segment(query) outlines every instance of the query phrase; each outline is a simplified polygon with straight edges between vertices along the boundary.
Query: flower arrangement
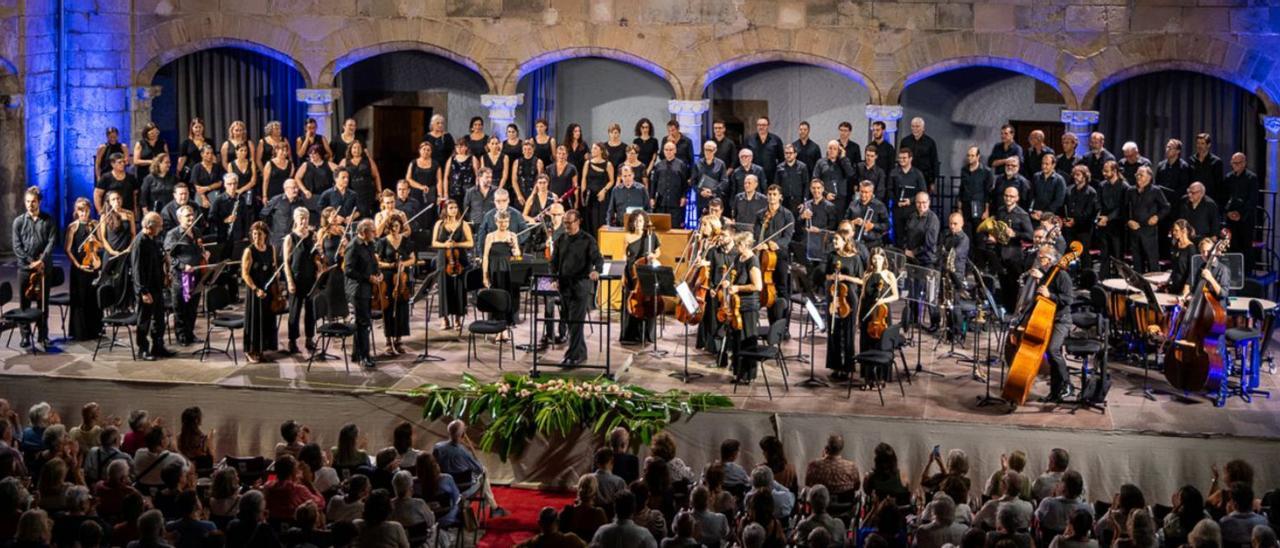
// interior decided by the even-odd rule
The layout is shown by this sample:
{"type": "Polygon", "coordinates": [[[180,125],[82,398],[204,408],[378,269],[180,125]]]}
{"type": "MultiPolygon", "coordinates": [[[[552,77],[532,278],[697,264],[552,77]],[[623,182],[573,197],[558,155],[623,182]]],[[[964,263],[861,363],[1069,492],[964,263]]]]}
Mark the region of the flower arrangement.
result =
{"type": "Polygon", "coordinates": [[[722,395],[671,390],[660,393],[638,386],[620,384],[602,377],[589,379],[555,378],[540,380],[508,373],[499,381],[487,383],[465,373],[461,382],[455,389],[426,384],[415,390],[414,395],[426,398],[423,414],[425,419],[458,418],[484,429],[478,448],[497,453],[502,460],[521,454],[529,441],[536,436],[563,437],[578,428],[589,429],[593,434],[604,435],[617,426],[624,426],[643,443],[648,443],[652,436],[682,417],[686,419],[703,410],[733,407],[730,399],[722,395]]]}

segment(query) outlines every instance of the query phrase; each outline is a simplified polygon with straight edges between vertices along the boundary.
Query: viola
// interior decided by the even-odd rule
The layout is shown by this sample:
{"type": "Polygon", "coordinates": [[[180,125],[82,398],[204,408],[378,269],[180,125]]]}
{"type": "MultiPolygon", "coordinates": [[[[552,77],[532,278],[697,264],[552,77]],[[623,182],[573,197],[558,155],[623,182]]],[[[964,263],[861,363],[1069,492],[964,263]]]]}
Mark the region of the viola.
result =
{"type": "MultiPolygon", "coordinates": [[[[840,318],[848,318],[852,311],[852,307],[849,298],[849,287],[837,279],[833,281],[830,291],[831,302],[830,307],[830,313],[834,316],[840,318]]],[[[835,270],[838,276],[842,266],[841,261],[837,258],[835,266],[835,270]]]]}
{"type": "Polygon", "coordinates": [[[81,268],[87,270],[95,270],[101,267],[101,253],[103,246],[101,241],[96,235],[96,227],[91,221],[90,226],[90,233],[80,247],[80,252],[84,255],[79,263],[81,268]]]}
{"type": "MultiPolygon", "coordinates": [[[[1226,314],[1222,303],[1211,292],[1206,280],[1202,276],[1191,294],[1192,299],[1184,309],[1176,312],[1169,335],[1169,348],[1164,357],[1165,376],[1173,387],[1189,392],[1196,391],[1219,392],[1226,377],[1221,348],[1221,338],[1225,331],[1226,314]]],[[[1211,269],[1230,246],[1231,235],[1229,231],[1224,231],[1223,238],[1218,242],[1205,262],[1204,269],[1211,269]]]]}
{"type": "Polygon", "coordinates": [[[677,306],[675,314],[677,321],[687,325],[698,325],[702,318],[707,296],[710,290],[710,267],[702,264],[708,254],[713,248],[715,239],[718,233],[713,233],[711,237],[704,241],[700,241],[700,245],[704,245],[706,250],[693,254],[688,264],[695,265],[686,273],[684,280],[691,289],[697,304],[697,309],[691,313],[683,306],[677,306]]]}
{"type": "Polygon", "coordinates": [[[36,270],[32,270],[29,274],[24,286],[24,295],[27,300],[32,301],[39,301],[43,293],[42,289],[44,284],[44,267],[36,270]]]}
{"type": "Polygon", "coordinates": [[[402,263],[398,268],[394,283],[393,294],[397,300],[406,301],[410,298],[410,285],[409,274],[402,263]]]}
{"type": "Polygon", "coordinates": [[[276,282],[270,285],[269,292],[270,301],[269,305],[271,313],[276,314],[283,314],[288,312],[288,301],[285,294],[284,285],[281,281],[277,280],[276,282]]]}
{"type": "Polygon", "coordinates": [[[868,319],[867,333],[871,338],[878,339],[882,337],[887,329],[889,310],[886,304],[880,303],[873,306],[868,319]]]}
{"type": "MultiPolygon", "coordinates": [[[[1002,390],[1002,399],[1015,407],[1024,404],[1030,392],[1041,366],[1053,329],[1057,306],[1052,300],[1040,295],[1036,295],[1034,305],[1009,333],[1005,350],[1011,368],[1002,390]]],[[[1078,257],[1082,250],[1082,246],[1079,241],[1070,243],[1070,249],[1042,279],[1041,283],[1033,284],[1036,288],[1048,286],[1056,275],[1078,257]]]]}
{"type": "Polygon", "coordinates": [[[462,251],[457,248],[449,248],[444,251],[444,256],[446,264],[445,269],[445,273],[450,276],[458,276],[463,273],[464,267],[461,257],[462,251]]]}
{"type": "MultiPolygon", "coordinates": [[[[730,329],[741,331],[743,327],[743,320],[741,314],[741,303],[739,294],[728,292],[728,283],[722,283],[721,292],[719,298],[720,302],[720,306],[717,312],[717,320],[722,323],[727,325],[730,329]]],[[[736,276],[736,269],[730,269],[723,281],[731,283],[736,276]]]]}

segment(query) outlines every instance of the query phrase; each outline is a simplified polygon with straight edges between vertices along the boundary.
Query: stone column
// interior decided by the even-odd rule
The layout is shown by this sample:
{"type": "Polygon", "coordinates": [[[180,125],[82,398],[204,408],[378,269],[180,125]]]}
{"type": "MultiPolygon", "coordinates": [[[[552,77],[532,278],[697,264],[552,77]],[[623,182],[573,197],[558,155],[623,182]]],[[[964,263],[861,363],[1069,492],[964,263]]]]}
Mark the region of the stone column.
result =
{"type": "Polygon", "coordinates": [[[332,125],[334,114],[334,104],[341,96],[341,88],[306,88],[296,90],[296,100],[307,104],[307,116],[317,121],[317,132],[327,138],[332,138],[336,133],[332,125]]]}
{"type": "MultiPolygon", "coordinates": [[[[1280,116],[1262,116],[1261,120],[1263,125],[1267,144],[1265,154],[1265,177],[1264,188],[1271,192],[1280,191],[1280,116]]],[[[1278,222],[1280,211],[1274,208],[1275,200],[1268,203],[1263,203],[1264,207],[1269,209],[1268,213],[1271,217],[1273,226],[1278,222]]],[[[1271,249],[1280,249],[1280,230],[1273,230],[1271,249]]]]}
{"type": "Polygon", "coordinates": [[[132,130],[128,136],[128,141],[132,142],[142,138],[141,133],[143,128],[152,121],[152,101],[161,94],[163,90],[162,86],[131,87],[129,95],[131,118],[131,126],[132,130]]]}
{"type": "Polygon", "coordinates": [[[1083,157],[1088,151],[1088,144],[1093,125],[1097,124],[1099,120],[1099,111],[1072,110],[1062,110],[1060,119],[1066,126],[1066,131],[1076,135],[1078,143],[1076,152],[1078,156],[1083,157]]]}
{"type": "Polygon", "coordinates": [[[496,136],[501,140],[506,140],[506,126],[514,122],[516,117],[516,110],[523,102],[525,94],[505,95],[495,95],[483,94],[481,98],[481,105],[487,108],[489,112],[489,124],[491,135],[496,136]]]}
{"type": "Polygon", "coordinates": [[[898,122],[903,116],[903,108],[899,105],[874,105],[868,104],[865,108],[865,112],[868,119],[868,134],[867,139],[863,142],[870,142],[870,130],[871,124],[877,121],[883,122],[886,127],[885,132],[884,141],[893,145],[897,146],[896,134],[898,130],[898,122]]]}
{"type": "Polygon", "coordinates": [[[695,161],[700,159],[704,137],[701,132],[704,116],[710,109],[710,100],[703,100],[669,100],[668,106],[669,113],[675,115],[682,134],[691,141],[695,161]]]}

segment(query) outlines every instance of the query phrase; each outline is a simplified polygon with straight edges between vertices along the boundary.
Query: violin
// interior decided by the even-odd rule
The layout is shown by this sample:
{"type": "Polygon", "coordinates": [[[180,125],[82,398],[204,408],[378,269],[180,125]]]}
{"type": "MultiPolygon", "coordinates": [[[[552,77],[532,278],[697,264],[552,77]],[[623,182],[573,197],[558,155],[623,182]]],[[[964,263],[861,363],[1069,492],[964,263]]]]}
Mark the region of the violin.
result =
{"type": "Polygon", "coordinates": [[[44,284],[44,267],[31,271],[24,285],[24,296],[29,301],[39,301],[43,293],[42,289],[44,284]]]}
{"type": "Polygon", "coordinates": [[[278,279],[276,282],[271,284],[268,291],[270,300],[269,306],[272,314],[283,314],[288,312],[288,302],[283,285],[278,279]]]}
{"type": "Polygon", "coordinates": [[[393,296],[398,300],[407,301],[410,297],[410,287],[409,274],[402,263],[398,268],[393,289],[393,296]]]}
{"type": "Polygon", "coordinates": [[[685,281],[692,290],[697,304],[697,310],[691,313],[683,306],[677,306],[675,315],[677,320],[686,325],[698,325],[703,317],[702,311],[706,303],[706,299],[710,289],[710,266],[700,264],[705,260],[706,254],[713,249],[714,241],[709,241],[704,244],[706,249],[696,255],[697,257],[694,267],[689,270],[685,277],[685,281]]]}
{"type": "MultiPolygon", "coordinates": [[[[1169,334],[1169,348],[1164,357],[1165,376],[1173,387],[1186,391],[1199,391],[1218,392],[1226,378],[1220,342],[1225,330],[1226,314],[1222,303],[1213,294],[1203,275],[1190,295],[1192,299],[1183,310],[1176,311],[1169,334]]],[[[1211,269],[1230,246],[1231,233],[1224,231],[1223,237],[1212,251],[1203,268],[1211,269]]]]}
{"type": "MultiPolygon", "coordinates": [[[[630,274],[632,281],[626,306],[629,314],[634,317],[641,320],[653,318],[657,315],[658,300],[656,296],[650,296],[645,293],[638,272],[639,267],[650,265],[649,255],[643,255],[633,262],[630,274]]],[[[648,225],[640,238],[651,238],[652,225],[648,225]]],[[[647,240],[643,247],[649,248],[647,240]]]]}
{"type": "Polygon", "coordinates": [[[720,292],[720,306],[717,312],[717,320],[726,325],[731,329],[739,331],[743,330],[743,320],[741,314],[741,303],[739,294],[728,292],[729,284],[736,276],[736,268],[728,270],[727,274],[722,280],[720,292]]]}
{"type": "Polygon", "coordinates": [[[96,270],[101,267],[101,253],[103,246],[101,241],[96,235],[96,223],[91,221],[87,224],[90,228],[90,234],[81,245],[79,251],[83,254],[83,258],[80,260],[79,265],[83,270],[96,270]]]}
{"type": "MultiPolygon", "coordinates": [[[[830,291],[831,302],[830,307],[830,312],[834,317],[843,318],[848,318],[852,312],[852,307],[849,298],[849,288],[837,278],[833,281],[830,291]]],[[[836,276],[839,276],[842,265],[841,261],[837,259],[835,265],[836,276]]]]}
{"type": "MultiPolygon", "coordinates": [[[[887,304],[879,302],[883,294],[875,296],[875,301],[868,313],[861,319],[865,323],[868,336],[877,339],[881,338],[887,329],[888,325],[889,308],[887,304]]],[[[863,286],[863,294],[862,298],[866,298],[865,292],[870,285],[870,280],[868,276],[867,282],[863,286]]],[[[880,275],[878,272],[874,275],[880,275]]]]}
{"type": "Polygon", "coordinates": [[[384,310],[390,305],[385,277],[372,283],[371,309],[384,310]]]}

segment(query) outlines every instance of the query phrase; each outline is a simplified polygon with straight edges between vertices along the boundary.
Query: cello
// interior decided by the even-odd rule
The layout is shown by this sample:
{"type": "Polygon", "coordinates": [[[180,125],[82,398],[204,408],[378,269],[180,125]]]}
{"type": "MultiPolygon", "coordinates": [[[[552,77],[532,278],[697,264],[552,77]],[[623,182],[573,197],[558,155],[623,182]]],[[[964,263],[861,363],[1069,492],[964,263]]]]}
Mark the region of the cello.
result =
{"type": "MultiPolygon", "coordinates": [[[[1010,364],[1008,376],[1002,390],[1001,398],[1014,407],[1024,404],[1030,392],[1041,366],[1053,329],[1057,306],[1052,300],[1036,294],[1034,304],[1013,324],[1020,327],[1010,329],[1006,343],[1006,356],[1010,364]]],[[[1032,285],[1036,288],[1048,286],[1057,274],[1077,258],[1083,249],[1079,242],[1071,242],[1070,248],[1040,282],[1032,285]]]]}
{"type": "MultiPolygon", "coordinates": [[[[657,316],[658,297],[645,294],[638,272],[639,267],[650,265],[649,254],[645,254],[635,260],[632,265],[630,274],[632,281],[626,305],[627,311],[631,316],[640,320],[646,320],[657,316]]],[[[645,230],[641,237],[646,239],[645,243],[646,251],[652,252],[649,239],[652,235],[653,224],[646,224],[645,230]]]]}
{"type": "MultiPolygon", "coordinates": [[[[1164,357],[1164,374],[1172,386],[1187,392],[1198,391],[1219,392],[1226,375],[1221,348],[1221,338],[1225,331],[1226,314],[1222,303],[1209,290],[1206,280],[1201,276],[1185,309],[1175,313],[1168,339],[1170,346],[1164,357]]],[[[1229,246],[1231,233],[1225,230],[1222,239],[1216,244],[1203,268],[1212,269],[1229,246]]]]}
{"type": "MultiPolygon", "coordinates": [[[[772,307],[776,300],[777,292],[774,282],[774,275],[778,263],[777,252],[770,249],[767,244],[772,237],[766,239],[759,244],[760,251],[759,258],[763,288],[761,296],[761,306],[766,309],[772,307]]],[[[764,227],[768,226],[772,219],[776,214],[776,210],[765,212],[761,225],[762,233],[764,227]]]]}

